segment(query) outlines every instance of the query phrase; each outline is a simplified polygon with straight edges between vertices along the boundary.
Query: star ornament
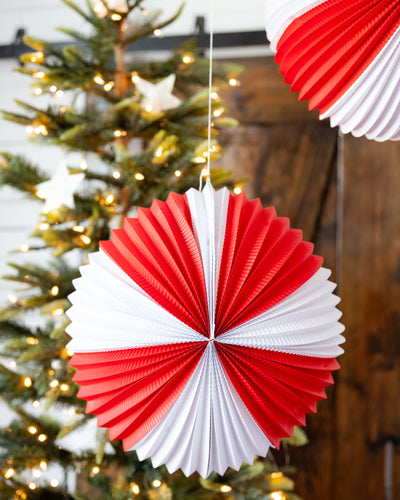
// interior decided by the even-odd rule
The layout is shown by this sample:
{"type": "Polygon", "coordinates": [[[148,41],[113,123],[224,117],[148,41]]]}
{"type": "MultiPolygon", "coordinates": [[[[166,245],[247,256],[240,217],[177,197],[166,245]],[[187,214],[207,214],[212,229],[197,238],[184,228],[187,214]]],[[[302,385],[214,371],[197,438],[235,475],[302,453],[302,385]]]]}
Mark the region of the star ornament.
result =
{"type": "Polygon", "coordinates": [[[148,112],[157,113],[177,107],[181,102],[181,100],[172,94],[173,88],[174,88],[176,75],[172,74],[164,79],[154,84],[141,78],[137,81],[136,86],[137,90],[142,94],[143,98],[141,102],[142,107],[148,112]]]}
{"type": "Polygon", "coordinates": [[[74,201],[73,194],[80,183],[84,178],[86,174],[80,173],[71,175],[67,167],[65,162],[62,162],[50,180],[37,185],[37,196],[45,200],[45,204],[42,211],[43,213],[47,213],[54,209],[60,208],[63,205],[72,208],[74,207],[74,201]]]}

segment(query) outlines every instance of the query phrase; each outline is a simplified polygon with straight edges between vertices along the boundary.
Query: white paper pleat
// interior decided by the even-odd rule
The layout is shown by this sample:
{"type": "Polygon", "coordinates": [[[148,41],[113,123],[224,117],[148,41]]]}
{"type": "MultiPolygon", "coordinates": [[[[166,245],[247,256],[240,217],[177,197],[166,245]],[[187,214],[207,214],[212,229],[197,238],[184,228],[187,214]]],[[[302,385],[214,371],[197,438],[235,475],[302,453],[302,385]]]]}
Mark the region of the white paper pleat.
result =
{"type": "Polygon", "coordinates": [[[265,17],[266,15],[266,28],[267,36],[271,43],[271,49],[276,53],[276,48],[280,38],[286,29],[293,21],[295,19],[311,9],[325,2],[327,0],[266,0],[265,17]]]}
{"type": "Polygon", "coordinates": [[[195,372],[172,408],[163,418],[134,448],[141,460],[151,457],[154,467],[165,463],[171,474],[180,467],[187,476],[196,470],[205,478],[214,470],[222,475],[228,466],[237,470],[243,461],[252,462],[256,454],[265,456],[271,444],[255,422],[232,386],[228,382],[214,347],[210,343],[195,372]]]}
{"type": "Polygon", "coordinates": [[[200,248],[205,276],[209,310],[211,338],[214,338],[214,325],[217,279],[218,275],[217,271],[221,261],[226,223],[226,217],[229,200],[229,192],[226,187],[216,192],[208,181],[201,192],[191,188],[187,193],[187,197],[189,204],[195,234],[200,248]]]}
{"type": "Polygon", "coordinates": [[[200,341],[204,341],[204,337],[186,325],[159,305],[134,283],[102,250],[90,256],[90,264],[85,266],[80,269],[82,277],[74,281],[76,291],[68,297],[73,305],[66,313],[72,321],[67,330],[72,339],[68,345],[70,349],[76,352],[87,352],[130,348],[163,344],[200,341]]]}
{"type": "Polygon", "coordinates": [[[390,139],[395,140],[399,138],[400,126],[400,27],[375,59],[360,77],[332,107],[319,117],[321,119],[330,118],[332,127],[339,125],[343,133],[351,133],[357,137],[365,135],[367,138],[382,141],[390,139]]]}
{"type": "Polygon", "coordinates": [[[344,338],[340,335],[344,330],[344,326],[338,322],[342,313],[335,307],[340,299],[332,294],[335,285],[327,280],[330,274],[329,270],[321,268],[317,273],[288,297],[267,311],[259,315],[255,318],[219,336],[218,341],[228,344],[241,345],[252,347],[266,348],[276,351],[305,355],[305,346],[307,346],[307,355],[318,357],[335,357],[341,354],[344,350],[337,345],[344,342],[344,338]],[[327,351],[325,347],[333,344],[334,348],[327,351]]]}

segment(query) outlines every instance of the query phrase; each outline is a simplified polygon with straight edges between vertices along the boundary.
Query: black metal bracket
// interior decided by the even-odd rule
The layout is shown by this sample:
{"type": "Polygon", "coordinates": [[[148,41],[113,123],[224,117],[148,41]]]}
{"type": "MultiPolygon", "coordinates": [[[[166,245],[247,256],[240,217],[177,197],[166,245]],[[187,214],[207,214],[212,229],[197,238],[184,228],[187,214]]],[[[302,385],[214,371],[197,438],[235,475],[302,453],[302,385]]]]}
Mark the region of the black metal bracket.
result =
{"type": "MultiPolygon", "coordinates": [[[[169,51],[186,41],[191,39],[195,39],[200,49],[207,49],[209,45],[209,34],[205,32],[205,18],[200,16],[196,18],[195,31],[195,35],[179,35],[165,36],[161,38],[153,37],[149,37],[138,41],[128,47],[128,51],[169,51]]],[[[213,35],[215,48],[223,48],[257,46],[267,45],[267,41],[265,31],[248,31],[244,32],[238,32],[216,33],[213,35]]],[[[14,42],[8,45],[0,45],[0,59],[5,58],[17,58],[23,53],[32,51],[32,49],[23,43],[22,39],[25,32],[25,28],[19,28],[16,33],[14,42]]],[[[61,49],[70,43],[55,43],[54,46],[61,49]]]]}

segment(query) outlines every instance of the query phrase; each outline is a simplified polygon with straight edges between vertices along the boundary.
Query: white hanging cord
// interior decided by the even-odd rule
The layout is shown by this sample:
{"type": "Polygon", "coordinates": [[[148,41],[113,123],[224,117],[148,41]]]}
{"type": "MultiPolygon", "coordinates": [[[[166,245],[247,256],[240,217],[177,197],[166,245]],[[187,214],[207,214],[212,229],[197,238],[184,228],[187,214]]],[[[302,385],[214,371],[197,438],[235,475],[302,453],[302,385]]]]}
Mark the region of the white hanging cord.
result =
{"type": "MultiPolygon", "coordinates": [[[[209,29],[210,33],[209,38],[209,81],[208,104],[208,135],[207,158],[206,182],[210,184],[210,167],[211,145],[211,133],[212,111],[212,100],[211,96],[212,90],[212,83],[213,71],[212,67],[213,61],[213,45],[214,23],[214,0],[210,0],[210,25],[209,29]]],[[[202,187],[203,169],[200,175],[200,191],[202,187]]]]}

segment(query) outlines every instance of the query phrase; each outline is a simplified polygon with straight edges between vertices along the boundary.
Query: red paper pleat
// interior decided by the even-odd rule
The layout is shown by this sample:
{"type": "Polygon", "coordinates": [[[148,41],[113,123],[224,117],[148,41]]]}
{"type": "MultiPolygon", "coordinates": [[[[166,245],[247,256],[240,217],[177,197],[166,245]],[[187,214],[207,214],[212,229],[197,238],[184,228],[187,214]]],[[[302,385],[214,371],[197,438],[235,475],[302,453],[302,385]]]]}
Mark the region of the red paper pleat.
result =
{"type": "Polygon", "coordinates": [[[156,425],[172,406],[181,393],[196,368],[207,345],[207,342],[187,343],[129,349],[124,350],[92,353],[76,353],[69,363],[79,369],[73,378],[82,385],[77,396],[87,401],[86,412],[97,414],[99,426],[108,427],[111,439],[124,438],[124,446],[126,450],[143,437],[156,425]]]}
{"type": "Polygon", "coordinates": [[[160,345],[151,347],[151,359],[148,361],[148,348],[135,348],[120,350],[103,352],[87,353],[78,353],[71,358],[70,365],[79,370],[74,374],[73,380],[78,383],[90,382],[91,380],[98,381],[114,377],[116,375],[148,367],[155,366],[159,363],[164,363],[181,355],[192,352],[198,343],[192,342],[190,343],[160,345]]]}
{"type": "Polygon", "coordinates": [[[302,241],[302,231],[291,229],[288,218],[278,218],[273,208],[262,209],[261,205],[249,201],[242,195],[230,197],[228,209],[224,243],[219,276],[216,308],[215,337],[261,314],[287,297],[314,275],[322,265],[322,257],[312,255],[313,245],[302,241]]]}
{"type": "Polygon", "coordinates": [[[187,325],[207,337],[209,336],[208,306],[201,255],[193,229],[187,198],[171,192],[166,202],[154,201],[150,209],[140,209],[136,219],[126,219],[123,229],[113,231],[111,241],[102,241],[100,246],[114,262],[159,304],[187,325]]]}
{"type": "Polygon", "coordinates": [[[295,425],[304,424],[305,413],[316,412],[316,401],[325,398],[324,388],[333,382],[331,372],[339,368],[337,361],[333,358],[321,359],[254,348],[225,344],[216,342],[215,347],[225,370],[241,399],[254,419],[274,446],[279,448],[280,438],[287,436],[291,436],[295,425]]]}
{"type": "Polygon", "coordinates": [[[276,58],[286,82],[292,84],[292,91],[300,91],[299,99],[309,99],[309,109],[319,108],[321,113],[325,112],[351,87],[374,60],[391,38],[400,25],[400,5],[398,0],[327,0],[295,19],[283,33],[278,43],[276,58]]]}

